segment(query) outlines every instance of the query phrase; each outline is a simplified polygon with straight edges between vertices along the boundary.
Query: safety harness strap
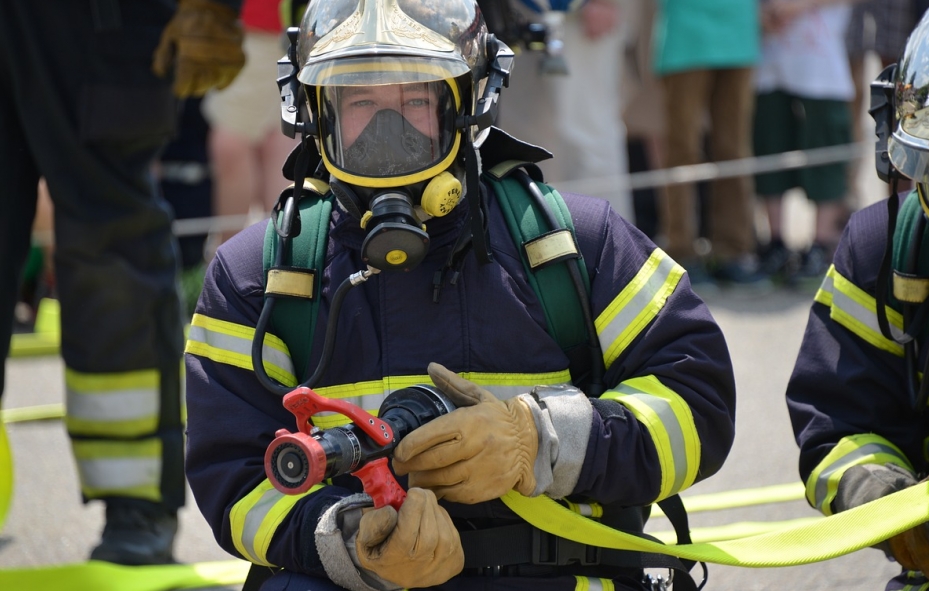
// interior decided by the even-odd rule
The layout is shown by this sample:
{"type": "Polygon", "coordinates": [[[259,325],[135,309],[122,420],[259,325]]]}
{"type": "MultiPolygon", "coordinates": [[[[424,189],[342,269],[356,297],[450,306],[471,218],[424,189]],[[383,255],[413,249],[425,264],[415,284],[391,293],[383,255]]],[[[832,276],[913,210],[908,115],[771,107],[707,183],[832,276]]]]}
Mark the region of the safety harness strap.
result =
{"type": "MultiPolygon", "coordinates": [[[[901,204],[893,237],[893,272],[892,285],[894,298],[900,302],[912,304],[919,304],[926,300],[929,295],[929,257],[921,257],[917,264],[908,260],[911,256],[911,245],[917,240],[922,243],[912,252],[925,252],[929,244],[929,235],[915,236],[920,228],[920,221],[925,215],[914,190],[901,204]]],[[[895,307],[896,302],[890,302],[895,307]]]]}
{"type": "Polygon", "coordinates": [[[581,306],[566,264],[576,264],[589,292],[589,277],[574,236],[572,219],[560,194],[552,188],[542,183],[537,184],[562,227],[549,229],[545,220],[526,190],[509,175],[527,163],[517,161],[506,161],[492,168],[483,175],[496,194],[510,233],[520,250],[529,283],[537,294],[543,307],[549,332],[564,351],[587,342],[588,337],[581,306]],[[567,261],[565,265],[555,263],[567,261]]]}
{"type": "MultiPolygon", "coordinates": [[[[321,274],[326,254],[329,224],[333,198],[325,183],[308,177],[305,181],[298,205],[299,219],[299,228],[288,253],[284,253],[283,260],[289,263],[278,267],[272,264],[281,246],[274,224],[268,223],[264,241],[263,260],[265,272],[265,296],[278,298],[272,316],[272,332],[287,344],[298,382],[306,378],[318,311],[321,274]]],[[[281,197],[282,201],[293,194],[295,185],[290,185],[281,197]]],[[[279,211],[278,223],[282,223],[284,213],[279,211]]]]}
{"type": "Polygon", "coordinates": [[[686,575],[693,563],[689,561],[685,562],[668,554],[610,549],[577,542],[548,533],[527,523],[510,525],[480,530],[466,530],[459,532],[465,559],[464,569],[498,569],[515,566],[565,567],[564,572],[596,572],[595,567],[608,567],[599,573],[605,576],[609,574],[609,568],[630,569],[659,568],[676,570],[676,582],[686,575]]]}

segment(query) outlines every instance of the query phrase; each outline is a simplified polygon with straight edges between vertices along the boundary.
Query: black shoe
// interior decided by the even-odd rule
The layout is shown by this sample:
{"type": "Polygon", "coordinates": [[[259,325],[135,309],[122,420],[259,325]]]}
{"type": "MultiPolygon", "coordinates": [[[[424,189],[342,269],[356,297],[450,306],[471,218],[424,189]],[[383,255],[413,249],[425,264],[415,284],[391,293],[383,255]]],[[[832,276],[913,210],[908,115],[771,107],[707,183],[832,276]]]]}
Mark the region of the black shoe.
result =
{"type": "Polygon", "coordinates": [[[761,287],[770,287],[770,282],[767,276],[761,272],[757,261],[751,254],[733,259],[716,261],[712,270],[712,277],[721,284],[728,286],[761,287]]]}
{"type": "Polygon", "coordinates": [[[806,285],[818,284],[822,281],[832,262],[832,251],[820,243],[814,243],[809,250],[801,255],[800,263],[798,268],[792,276],[794,282],[806,285]]]}
{"type": "Polygon", "coordinates": [[[90,559],[132,566],[174,563],[173,554],[173,545],[178,525],[176,513],[152,502],[134,499],[111,499],[106,502],[106,522],[103,532],[101,542],[91,553],[90,559]]]}
{"type": "Polygon", "coordinates": [[[759,250],[759,260],[760,272],[777,281],[785,281],[796,272],[800,262],[800,258],[798,254],[792,251],[785,245],[781,239],[775,239],[759,250]]]}

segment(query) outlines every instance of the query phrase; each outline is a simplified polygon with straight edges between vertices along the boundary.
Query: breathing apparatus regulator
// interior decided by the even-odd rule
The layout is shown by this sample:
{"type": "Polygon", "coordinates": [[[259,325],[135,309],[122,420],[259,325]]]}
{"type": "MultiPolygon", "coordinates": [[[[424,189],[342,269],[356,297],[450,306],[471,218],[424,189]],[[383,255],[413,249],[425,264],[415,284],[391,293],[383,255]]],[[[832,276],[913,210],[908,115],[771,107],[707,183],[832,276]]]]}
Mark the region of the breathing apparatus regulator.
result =
{"type": "MultiPolygon", "coordinates": [[[[929,322],[929,279],[927,272],[929,248],[929,235],[926,230],[929,213],[929,67],[929,15],[925,15],[910,35],[899,63],[886,67],[871,85],[870,113],[876,122],[875,162],[879,178],[891,184],[892,190],[888,201],[888,234],[876,290],[878,324],[884,337],[903,346],[910,397],[917,412],[924,412],[929,398],[929,378],[920,380],[918,340],[929,322]],[[915,183],[919,208],[901,213],[906,225],[897,228],[900,202],[897,197],[897,184],[902,175],[915,183]],[[890,290],[902,307],[903,331],[891,328],[886,311],[890,290]]],[[[929,371],[928,366],[921,369],[925,377],[929,371]]]]}
{"type": "MultiPolygon", "coordinates": [[[[330,364],[339,311],[347,291],[381,271],[407,271],[422,262],[430,242],[424,221],[451,213],[464,195],[468,202],[470,243],[480,263],[492,261],[479,187],[479,165],[475,145],[497,117],[499,92],[507,85],[514,52],[488,32],[475,0],[445,0],[440,11],[423,0],[310,0],[300,27],[287,29],[291,49],[277,64],[283,133],[302,140],[284,168],[293,170],[294,189],[283,192],[271,216],[276,238],[271,269],[286,269],[293,238],[302,231],[298,204],[304,190],[331,191],[338,206],[366,231],[360,255],[368,267],[349,276],[333,293],[321,358],[311,375],[294,388],[279,384],[266,373],[262,358],[265,337],[278,296],[268,290],[252,343],[252,362],[257,377],[266,389],[283,397],[284,406],[297,417],[298,433],[280,430],[266,452],[266,472],[273,485],[283,493],[298,494],[326,478],[349,472],[359,476],[378,504],[400,504],[403,494],[387,468],[387,457],[405,433],[454,408],[432,385],[407,388],[388,395],[377,417],[342,401],[325,399],[312,391],[330,364]],[[346,427],[318,431],[308,420],[319,411],[338,411],[354,422],[346,427]]],[[[314,277],[314,285],[301,291],[319,293],[319,277],[314,277]]]]}

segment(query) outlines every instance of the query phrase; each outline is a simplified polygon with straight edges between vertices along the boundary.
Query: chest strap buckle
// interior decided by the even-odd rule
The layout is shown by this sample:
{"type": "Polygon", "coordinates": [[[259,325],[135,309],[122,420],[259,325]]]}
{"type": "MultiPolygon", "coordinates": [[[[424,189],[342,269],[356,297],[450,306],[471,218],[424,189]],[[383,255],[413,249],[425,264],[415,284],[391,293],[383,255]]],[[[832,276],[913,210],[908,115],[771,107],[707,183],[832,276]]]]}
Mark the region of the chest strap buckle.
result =
{"type": "Polygon", "coordinates": [[[557,537],[539,529],[533,528],[532,545],[532,564],[540,565],[559,566],[574,564],[585,566],[592,566],[599,565],[601,561],[601,548],[578,543],[564,538],[557,537]]]}

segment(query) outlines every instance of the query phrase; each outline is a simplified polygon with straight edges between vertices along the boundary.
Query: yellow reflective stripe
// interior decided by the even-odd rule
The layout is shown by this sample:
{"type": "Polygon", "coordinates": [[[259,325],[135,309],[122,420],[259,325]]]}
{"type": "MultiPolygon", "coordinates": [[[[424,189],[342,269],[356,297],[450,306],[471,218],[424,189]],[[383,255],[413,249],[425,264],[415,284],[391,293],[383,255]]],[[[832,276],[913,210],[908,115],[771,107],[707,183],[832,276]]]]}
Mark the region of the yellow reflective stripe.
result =
{"type": "Polygon", "coordinates": [[[615,589],[613,581],[611,579],[581,576],[575,576],[576,582],[575,591],[614,591],[615,589]]]}
{"type": "Polygon", "coordinates": [[[900,591],[929,591],[929,583],[919,583],[924,580],[926,575],[918,571],[906,570],[904,572],[908,583],[900,591]],[[909,581],[916,580],[915,584],[909,582],[909,581]]]}
{"type": "MultiPolygon", "coordinates": [[[[831,265],[814,300],[830,308],[830,318],[860,338],[874,346],[898,356],[903,356],[903,346],[887,338],[882,334],[877,318],[877,303],[875,298],[843,276],[831,265]]],[[[901,338],[903,324],[902,315],[891,308],[885,306],[887,317],[893,336],[901,338]]]]}
{"type": "Polygon", "coordinates": [[[826,515],[832,515],[831,504],[837,492],[838,483],[845,471],[856,465],[893,463],[911,472],[916,472],[903,452],[891,442],[879,435],[867,433],[843,437],[811,473],[806,485],[806,497],[810,504],[826,515]]]}
{"type": "MultiPolygon", "coordinates": [[[[431,385],[431,380],[428,375],[412,375],[408,376],[387,376],[380,380],[330,386],[313,389],[321,396],[350,402],[375,415],[384,399],[392,392],[415,385],[431,385]]],[[[461,372],[461,376],[485,388],[502,400],[508,399],[529,391],[536,385],[553,385],[570,383],[570,374],[568,369],[556,372],[517,374],[471,372],[461,372]]],[[[312,416],[314,425],[324,429],[345,424],[349,420],[344,415],[325,411],[312,416]]]]}
{"type": "Polygon", "coordinates": [[[659,381],[657,377],[651,375],[626,380],[617,387],[604,393],[600,398],[615,400],[626,407],[648,430],[653,440],[661,468],[661,485],[658,500],[668,497],[692,485],[696,478],[700,463],[701,445],[691,409],[684,399],[659,381]]]}
{"type": "Polygon", "coordinates": [[[129,372],[97,374],[83,373],[66,367],[65,371],[66,403],[67,413],[65,421],[68,432],[73,435],[120,437],[136,437],[153,433],[157,430],[160,407],[160,373],[154,369],[129,372]]]}
{"type": "Polygon", "coordinates": [[[0,531],[2,531],[12,500],[14,480],[14,467],[12,454],[4,423],[5,421],[0,420],[0,531]]]}
{"type": "MultiPolygon", "coordinates": [[[[204,357],[213,361],[253,371],[251,352],[252,341],[254,337],[254,328],[215,319],[194,313],[189,330],[185,352],[204,357]]],[[[265,371],[270,377],[287,386],[298,385],[288,348],[281,339],[271,334],[265,334],[262,358],[265,371]]]]}
{"type": "Polygon", "coordinates": [[[595,320],[595,326],[598,333],[606,367],[610,366],[625,350],[629,345],[658,314],[682,277],[684,269],[660,249],[656,248],[632,280],[595,320]]]}
{"type": "Polygon", "coordinates": [[[603,514],[603,507],[598,503],[575,503],[564,499],[564,501],[567,507],[574,512],[582,516],[597,519],[601,518],[603,514]]]}
{"type": "Polygon", "coordinates": [[[158,502],[161,500],[162,447],[160,439],[152,438],[139,441],[97,441],[73,440],[72,444],[81,486],[82,493],[88,498],[100,498],[108,496],[125,496],[150,500],[158,502]]]}
{"type": "Polygon", "coordinates": [[[306,492],[299,495],[286,495],[276,490],[267,478],[252,491],[236,503],[230,512],[230,524],[232,541],[241,555],[251,562],[266,566],[275,566],[267,561],[267,553],[273,536],[279,526],[300,499],[320,489],[323,485],[316,485],[306,492]]]}

